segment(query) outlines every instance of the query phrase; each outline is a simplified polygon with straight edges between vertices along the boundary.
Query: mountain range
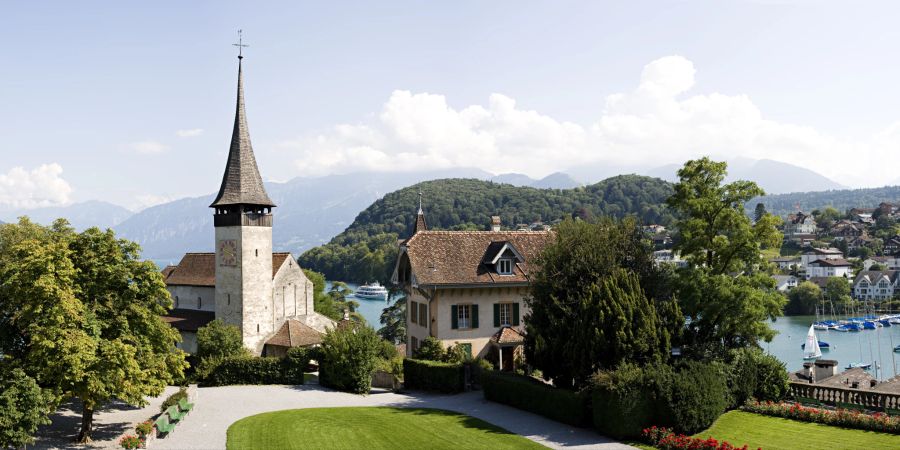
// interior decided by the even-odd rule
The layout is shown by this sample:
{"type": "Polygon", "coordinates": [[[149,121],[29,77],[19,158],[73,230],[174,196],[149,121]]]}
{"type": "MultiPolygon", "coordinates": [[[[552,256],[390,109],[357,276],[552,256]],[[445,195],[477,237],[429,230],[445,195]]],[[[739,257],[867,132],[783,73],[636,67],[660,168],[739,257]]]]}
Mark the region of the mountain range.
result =
{"type": "MultiPolygon", "coordinates": [[[[495,175],[477,168],[463,168],[414,172],[384,173],[360,173],[314,177],[299,177],[283,183],[275,182],[266,183],[269,194],[276,204],[273,243],[275,250],[299,253],[326,242],[349,226],[358,213],[386,194],[423,181],[450,178],[470,178],[522,187],[545,189],[568,189],[593,184],[584,182],[611,168],[596,168],[584,167],[576,174],[557,172],[537,180],[524,174],[510,173],[495,175]]],[[[117,205],[100,201],[92,201],[58,207],[23,210],[0,210],[0,221],[15,221],[19,215],[28,215],[36,222],[48,224],[58,217],[65,217],[79,230],[94,226],[114,228],[122,237],[141,243],[145,257],[164,263],[177,262],[186,251],[213,251],[212,213],[208,206],[212,202],[213,193],[205,196],[181,199],[151,207],[135,213],[117,205]]],[[[816,173],[800,167],[769,160],[747,160],[738,159],[729,163],[730,177],[757,181],[768,193],[776,194],[784,192],[837,189],[840,185],[816,173]]],[[[676,165],[645,169],[645,174],[670,181],[675,179],[676,165]]],[[[411,203],[410,211],[418,206],[411,203]]]]}

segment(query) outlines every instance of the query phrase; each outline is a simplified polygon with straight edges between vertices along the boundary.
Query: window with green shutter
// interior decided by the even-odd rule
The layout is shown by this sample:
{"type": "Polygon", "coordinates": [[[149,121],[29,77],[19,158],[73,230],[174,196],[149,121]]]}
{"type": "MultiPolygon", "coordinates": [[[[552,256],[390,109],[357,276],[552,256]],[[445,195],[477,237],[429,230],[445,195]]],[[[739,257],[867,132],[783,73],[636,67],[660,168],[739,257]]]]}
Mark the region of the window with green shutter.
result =
{"type": "Polygon", "coordinates": [[[501,326],[500,317],[500,310],[501,304],[497,303],[493,304],[493,326],[495,327],[499,327],[501,326]]]}
{"type": "Polygon", "coordinates": [[[519,326],[520,322],[520,304],[517,302],[512,304],[513,308],[513,326],[519,326]]]}
{"type": "Polygon", "coordinates": [[[451,305],[451,328],[453,329],[457,329],[459,328],[458,323],[458,306],[456,305],[451,305]]]}
{"type": "Polygon", "coordinates": [[[472,323],[471,328],[475,329],[479,328],[478,315],[478,306],[476,303],[475,305],[471,305],[471,314],[472,318],[471,323],[472,323]]]}

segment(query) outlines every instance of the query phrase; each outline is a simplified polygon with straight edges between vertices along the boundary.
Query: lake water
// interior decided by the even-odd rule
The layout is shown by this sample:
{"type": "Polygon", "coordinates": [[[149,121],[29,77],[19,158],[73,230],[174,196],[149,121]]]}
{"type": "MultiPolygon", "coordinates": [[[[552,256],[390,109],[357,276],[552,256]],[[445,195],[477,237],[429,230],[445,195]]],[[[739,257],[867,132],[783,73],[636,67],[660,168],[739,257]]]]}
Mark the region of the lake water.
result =
{"type": "MultiPolygon", "coordinates": [[[[837,360],[842,371],[850,363],[877,363],[881,368],[876,376],[882,380],[900,373],[900,353],[894,353],[893,348],[900,343],[900,326],[894,326],[856,332],[843,332],[832,330],[816,330],[818,340],[830,343],[831,349],[822,351],[823,359],[837,360]]],[[[804,361],[801,346],[805,341],[810,325],[817,320],[814,316],[786,316],[777,319],[772,326],[780,333],[769,343],[761,342],[763,349],[768,351],[786,364],[788,370],[795,371],[801,368],[804,361]]],[[[874,365],[870,373],[875,375],[874,365]]]]}
{"type": "MultiPolygon", "coordinates": [[[[382,326],[380,323],[380,317],[383,310],[390,304],[383,300],[375,300],[358,298],[354,296],[350,296],[348,299],[356,301],[359,305],[358,311],[366,320],[368,324],[377,330],[382,326]]],[[[345,283],[354,293],[359,286],[360,285],[351,283],[345,283]]],[[[332,282],[328,281],[325,289],[327,293],[330,290],[332,282]]]]}

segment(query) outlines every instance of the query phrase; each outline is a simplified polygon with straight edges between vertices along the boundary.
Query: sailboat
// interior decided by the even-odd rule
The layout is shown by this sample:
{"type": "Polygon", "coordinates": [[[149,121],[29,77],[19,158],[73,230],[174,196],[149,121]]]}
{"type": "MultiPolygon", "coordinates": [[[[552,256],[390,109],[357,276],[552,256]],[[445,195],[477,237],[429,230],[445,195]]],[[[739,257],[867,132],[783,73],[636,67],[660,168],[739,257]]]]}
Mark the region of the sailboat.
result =
{"type": "Polygon", "coordinates": [[[822,356],[822,355],[815,332],[814,326],[811,325],[809,329],[808,333],[804,347],[804,360],[813,360],[817,359],[822,356]]]}

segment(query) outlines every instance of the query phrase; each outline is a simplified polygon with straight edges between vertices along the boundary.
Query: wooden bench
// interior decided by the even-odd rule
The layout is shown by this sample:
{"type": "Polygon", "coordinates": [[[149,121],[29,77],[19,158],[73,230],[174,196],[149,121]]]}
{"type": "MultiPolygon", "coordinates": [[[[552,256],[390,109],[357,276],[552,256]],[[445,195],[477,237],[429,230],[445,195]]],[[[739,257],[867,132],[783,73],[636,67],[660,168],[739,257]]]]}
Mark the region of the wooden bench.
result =
{"type": "Polygon", "coordinates": [[[186,414],[187,413],[192,410],[192,409],[194,405],[193,403],[188,402],[186,398],[181,398],[178,403],[178,406],[181,411],[186,414]]]}
{"type": "Polygon", "coordinates": [[[158,433],[159,434],[165,435],[171,432],[175,428],[175,424],[171,423],[167,414],[164,413],[159,416],[154,423],[158,433]]]}

